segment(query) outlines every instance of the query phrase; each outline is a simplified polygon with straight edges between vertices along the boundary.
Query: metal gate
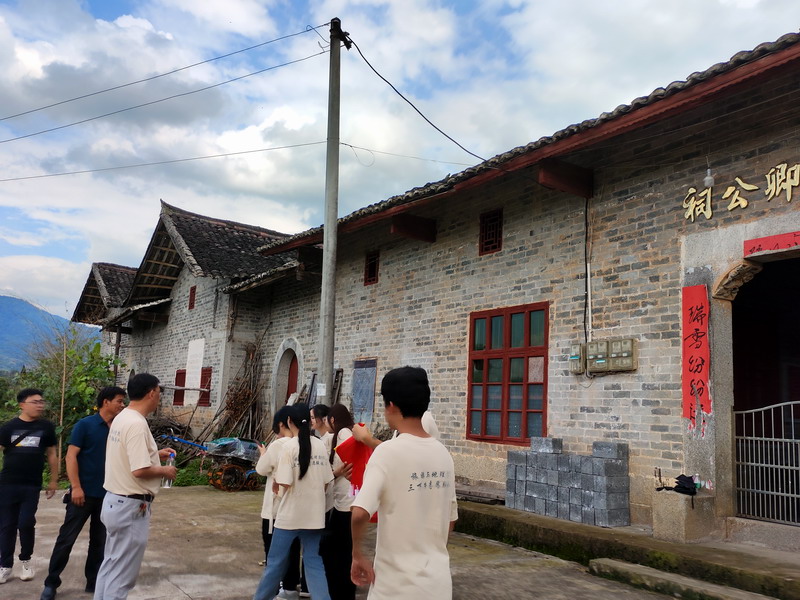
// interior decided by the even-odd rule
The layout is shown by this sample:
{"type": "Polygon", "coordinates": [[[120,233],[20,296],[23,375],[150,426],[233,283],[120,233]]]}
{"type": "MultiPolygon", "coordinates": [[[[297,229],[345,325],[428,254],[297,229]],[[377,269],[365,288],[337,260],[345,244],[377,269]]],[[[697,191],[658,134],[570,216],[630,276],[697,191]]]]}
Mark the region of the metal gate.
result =
{"type": "Polygon", "coordinates": [[[763,408],[745,411],[734,411],[735,428],[737,516],[800,526],[800,402],[788,402],[763,408]]]}

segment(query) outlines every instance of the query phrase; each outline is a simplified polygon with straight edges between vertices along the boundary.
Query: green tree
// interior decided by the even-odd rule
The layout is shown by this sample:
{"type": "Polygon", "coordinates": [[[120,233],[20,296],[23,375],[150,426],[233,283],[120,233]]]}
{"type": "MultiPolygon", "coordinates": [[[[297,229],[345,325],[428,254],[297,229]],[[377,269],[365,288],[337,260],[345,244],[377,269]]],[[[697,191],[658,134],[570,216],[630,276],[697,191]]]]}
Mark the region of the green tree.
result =
{"type": "MultiPolygon", "coordinates": [[[[114,366],[120,363],[112,355],[103,355],[100,342],[71,325],[67,329],[48,336],[43,336],[39,346],[30,351],[33,367],[24,369],[14,377],[14,391],[28,387],[40,388],[47,403],[46,417],[55,423],[59,439],[59,453],[76,421],[95,412],[96,393],[103,387],[114,383],[114,366]]],[[[16,399],[6,400],[6,407],[16,409],[16,399]]]]}

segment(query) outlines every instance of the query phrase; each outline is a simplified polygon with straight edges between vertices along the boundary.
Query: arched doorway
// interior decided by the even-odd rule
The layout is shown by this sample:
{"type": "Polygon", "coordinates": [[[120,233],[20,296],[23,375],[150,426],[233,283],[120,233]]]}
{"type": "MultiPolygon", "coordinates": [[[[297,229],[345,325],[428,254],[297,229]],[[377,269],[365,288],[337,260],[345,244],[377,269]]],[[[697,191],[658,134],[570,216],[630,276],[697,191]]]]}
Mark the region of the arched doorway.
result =
{"type": "Polygon", "coordinates": [[[800,344],[800,259],[788,258],[764,263],[762,271],[740,289],[733,302],[732,321],[734,387],[734,419],[736,446],[736,488],[737,512],[739,516],[795,525],[800,525],[800,344]]]}
{"type": "Polygon", "coordinates": [[[294,393],[300,391],[301,384],[304,372],[304,361],[302,347],[294,338],[286,338],[276,352],[272,376],[272,406],[273,412],[284,405],[289,397],[294,393]]]}

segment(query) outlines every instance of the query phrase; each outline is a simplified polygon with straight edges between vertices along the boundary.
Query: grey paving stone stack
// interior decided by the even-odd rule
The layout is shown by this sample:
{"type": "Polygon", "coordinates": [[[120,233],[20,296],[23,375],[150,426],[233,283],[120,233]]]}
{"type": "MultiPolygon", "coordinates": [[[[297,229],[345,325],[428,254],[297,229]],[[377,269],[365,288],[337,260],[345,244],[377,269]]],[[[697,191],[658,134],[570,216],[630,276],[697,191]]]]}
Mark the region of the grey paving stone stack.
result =
{"type": "Polygon", "coordinates": [[[625,526],[630,524],[628,459],[628,444],[615,442],[594,442],[592,456],[562,453],[562,440],[557,438],[532,438],[530,450],[508,450],[506,500],[507,507],[552,517],[606,527],[625,526]]]}

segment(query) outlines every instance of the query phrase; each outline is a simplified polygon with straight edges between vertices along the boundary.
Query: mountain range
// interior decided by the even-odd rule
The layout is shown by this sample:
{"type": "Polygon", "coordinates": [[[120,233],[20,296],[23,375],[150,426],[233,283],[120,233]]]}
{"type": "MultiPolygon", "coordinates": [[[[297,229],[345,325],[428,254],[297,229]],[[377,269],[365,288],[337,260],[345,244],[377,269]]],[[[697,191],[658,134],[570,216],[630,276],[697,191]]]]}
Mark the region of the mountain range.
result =
{"type": "MultiPolygon", "coordinates": [[[[7,296],[0,296],[0,371],[16,371],[27,365],[31,366],[33,362],[29,354],[29,349],[39,343],[43,337],[55,338],[59,332],[65,331],[70,325],[69,320],[43,310],[24,300],[7,296]]],[[[84,329],[91,335],[100,336],[98,329],[81,324],[73,324],[80,329],[84,329]]]]}

